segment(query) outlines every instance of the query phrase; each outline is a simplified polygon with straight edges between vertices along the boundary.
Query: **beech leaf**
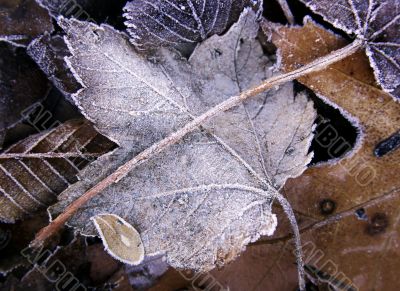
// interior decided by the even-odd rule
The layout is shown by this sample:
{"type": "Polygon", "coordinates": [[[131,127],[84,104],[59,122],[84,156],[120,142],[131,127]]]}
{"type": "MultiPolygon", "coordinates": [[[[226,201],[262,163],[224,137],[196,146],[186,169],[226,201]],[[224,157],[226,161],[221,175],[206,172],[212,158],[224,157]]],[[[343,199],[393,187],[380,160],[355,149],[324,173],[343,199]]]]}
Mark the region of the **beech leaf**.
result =
{"type": "Polygon", "coordinates": [[[366,51],[372,65],[376,79],[383,89],[395,97],[400,99],[400,2],[397,0],[340,0],[336,1],[322,0],[301,0],[314,11],[323,16],[325,20],[349,34],[353,34],[357,37],[366,41],[366,51]]]}
{"type": "Polygon", "coordinates": [[[260,1],[242,0],[222,0],[218,1],[210,0],[194,0],[184,1],[180,0],[160,1],[134,0],[127,3],[124,9],[126,12],[124,15],[127,20],[125,23],[128,28],[132,43],[137,47],[141,49],[163,45],[175,45],[179,43],[195,43],[205,39],[211,35],[223,33],[232,24],[237,21],[242,10],[246,7],[252,4],[257,5],[262,5],[260,1]]]}
{"type": "Polygon", "coordinates": [[[51,130],[31,136],[15,144],[0,154],[0,222],[12,223],[47,207],[56,201],[57,195],[70,185],[77,181],[76,174],[91,161],[113,148],[114,144],[100,135],[87,121],[79,120],[72,120],[51,130]]]}
{"type": "MultiPolygon", "coordinates": [[[[96,234],[89,218],[104,213],[112,213],[124,219],[139,231],[147,256],[166,252],[167,262],[177,268],[187,268],[205,271],[234,259],[248,243],[256,240],[262,235],[272,235],[277,225],[276,216],[271,213],[271,204],[278,190],[287,179],[301,174],[312,157],[309,150],[315,116],[313,104],[304,93],[294,96],[292,84],[288,84],[267,94],[262,94],[225,113],[186,136],[183,140],[138,166],[124,177],[94,197],[69,220],[68,225],[80,228],[85,235],[96,234]]],[[[101,157],[80,173],[80,180],[61,194],[61,201],[50,209],[53,215],[62,212],[67,205],[91,187],[115,171],[123,163],[161,139],[171,134],[197,116],[221,102],[272,75],[273,64],[264,56],[261,46],[255,38],[258,30],[255,12],[246,10],[226,35],[211,37],[199,46],[188,61],[174,51],[162,48],[149,58],[137,53],[126,35],[107,25],[100,26],[75,20],[60,19],[59,24],[67,34],[66,40],[72,56],[65,59],[83,88],[72,96],[83,114],[95,123],[99,131],[117,142],[121,146],[113,152],[101,157]]]]}

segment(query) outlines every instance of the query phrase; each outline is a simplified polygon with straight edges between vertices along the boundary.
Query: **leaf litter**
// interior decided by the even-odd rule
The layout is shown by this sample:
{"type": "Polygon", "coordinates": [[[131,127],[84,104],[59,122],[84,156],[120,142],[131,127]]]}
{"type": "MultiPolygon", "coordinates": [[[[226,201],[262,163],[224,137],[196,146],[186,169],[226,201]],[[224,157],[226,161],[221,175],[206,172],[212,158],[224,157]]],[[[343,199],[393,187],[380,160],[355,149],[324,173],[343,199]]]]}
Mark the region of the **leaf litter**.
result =
{"type": "MultiPolygon", "coordinates": [[[[180,116],[166,125],[164,122],[163,128],[155,133],[159,135],[159,138],[170,136],[169,133],[173,133],[177,129],[173,127],[176,125],[179,128],[181,124],[187,124],[187,122],[207,111],[207,108],[217,108],[225,98],[232,95],[235,96],[236,92],[242,92],[250,87],[258,88],[253,86],[263,82],[264,79],[267,79],[264,84],[267,84],[273,74],[271,70],[266,70],[265,76],[260,75],[258,69],[255,71],[253,84],[250,76],[253,75],[253,70],[245,70],[251,66],[259,67],[259,65],[253,65],[253,62],[243,65],[241,68],[241,60],[247,60],[252,58],[243,57],[245,51],[253,52],[252,42],[248,42],[247,39],[237,38],[238,40],[236,46],[233,44],[232,48],[225,49],[224,36],[221,44],[218,44],[218,36],[208,40],[211,44],[209,47],[206,47],[206,42],[197,47],[196,52],[199,55],[203,54],[202,57],[210,63],[213,64],[211,71],[206,68],[203,68],[205,62],[199,62],[196,64],[196,58],[189,59],[189,61],[183,59],[177,54],[173,53],[171,58],[171,52],[166,50],[156,50],[156,54],[146,60],[154,65],[155,71],[161,67],[162,71],[172,84],[176,84],[180,86],[175,86],[174,90],[182,95],[177,104],[182,106],[173,108],[167,113],[172,113],[174,109],[182,110],[179,114],[174,115],[185,115],[184,117],[180,116]],[[227,58],[232,59],[234,64],[232,67],[225,65],[228,63],[223,61],[227,58]],[[175,77],[176,66],[184,74],[175,77]],[[216,83],[211,77],[215,72],[217,76],[216,83]],[[213,104],[214,99],[205,93],[209,92],[209,95],[215,95],[215,100],[218,100],[213,104]],[[194,73],[190,70],[197,69],[197,65],[200,69],[194,73]],[[225,74],[225,71],[234,72],[234,74],[231,73],[225,74]],[[237,51],[237,59],[235,53],[232,52],[237,51]],[[186,91],[187,95],[181,93],[186,91]],[[200,101],[193,97],[195,95],[200,101]],[[229,81],[230,78],[234,86],[229,81]],[[227,95],[222,97],[226,92],[227,95]],[[204,55],[202,51],[204,47],[204,55]],[[230,57],[225,57],[226,54],[230,57]],[[236,87],[236,91],[233,88],[236,87]],[[250,84],[248,88],[247,85],[250,84]]],[[[276,102],[272,98],[276,92],[265,93],[259,95],[264,95],[264,101],[262,105],[258,104],[259,109],[262,109],[252,116],[254,109],[250,101],[244,102],[245,106],[236,106],[227,113],[224,113],[212,121],[208,121],[200,126],[199,130],[186,136],[186,138],[176,145],[175,145],[166,152],[162,154],[170,154],[173,147],[178,148],[180,145],[194,142],[195,146],[198,146],[198,139],[192,137],[194,134],[196,137],[201,136],[203,138],[201,141],[202,144],[204,138],[207,145],[211,139],[215,143],[222,147],[224,153],[226,151],[231,155],[230,158],[239,159],[239,166],[244,166],[251,173],[255,181],[252,180],[248,184],[259,183],[256,187],[245,185],[251,188],[241,188],[243,184],[233,184],[234,187],[240,186],[238,191],[253,190],[252,194],[260,190],[271,189],[271,192],[281,188],[285,184],[286,178],[298,176],[305,169],[304,158],[309,153],[302,150],[302,147],[283,147],[279,143],[268,143],[271,139],[274,141],[277,139],[274,137],[281,132],[285,132],[282,136],[287,136],[294,132],[286,133],[285,130],[291,127],[277,126],[274,122],[274,128],[280,128],[275,131],[272,129],[273,133],[265,132],[263,127],[259,127],[259,123],[262,124],[265,121],[262,112],[267,111],[269,106],[273,107],[276,102]],[[270,153],[281,154],[284,148],[284,154],[278,159],[269,159],[270,153]],[[245,125],[241,128],[235,125],[240,124],[245,125]],[[272,99],[273,102],[270,105],[267,101],[272,99]],[[295,167],[288,167],[288,165],[296,164],[295,167]],[[220,125],[226,126],[226,129],[222,129],[220,125]],[[293,157],[293,163],[289,161],[293,157]],[[252,157],[250,153],[253,152],[252,157]],[[241,132],[241,129],[245,129],[241,132]],[[248,142],[250,139],[252,142],[248,142]]],[[[301,61],[295,63],[293,69],[295,69],[293,72],[282,75],[284,80],[286,76],[286,81],[298,78],[303,82],[309,78],[303,76],[313,70],[321,69],[321,65],[325,67],[333,62],[342,59],[356,51],[355,49],[366,46],[376,74],[376,79],[378,79],[385,90],[390,91],[392,95],[396,95],[396,86],[398,87],[398,82],[396,81],[396,67],[398,68],[398,54],[396,50],[398,47],[398,34],[396,33],[396,27],[398,26],[398,14],[396,3],[392,1],[379,1],[379,2],[369,1],[369,2],[357,1],[340,2],[337,3],[325,3],[327,6],[322,5],[324,1],[304,1],[320,14],[324,16],[325,20],[332,22],[340,28],[349,33],[357,36],[353,44],[341,50],[343,53],[331,53],[331,58],[329,61],[330,56],[323,57],[320,61],[314,64],[305,65],[304,70],[298,70],[297,67],[303,63],[301,61]],[[375,49],[375,55],[370,52],[371,47],[391,47],[387,49],[375,49]],[[372,33],[370,28],[373,27],[377,31],[372,33]],[[336,12],[339,12],[338,18],[334,16],[336,12]],[[326,11],[324,9],[327,7],[332,9],[326,11]],[[356,27],[364,29],[353,29],[356,27]],[[287,76],[292,75],[292,77],[287,78],[287,76]],[[368,9],[362,9],[368,7],[368,9]],[[350,11],[351,13],[347,14],[350,11]]],[[[383,207],[384,201],[389,201],[397,196],[395,192],[387,192],[366,202],[356,205],[362,208],[354,209],[358,221],[369,223],[365,226],[365,234],[370,235],[372,237],[380,237],[388,228],[391,229],[397,224],[393,223],[391,216],[387,214],[390,212],[380,211],[371,214],[372,206],[381,201],[383,207]],[[362,220],[359,219],[360,216],[357,214],[362,213],[362,220]]],[[[351,155],[347,156],[344,163],[345,165],[347,160],[354,162],[354,157],[360,157],[359,152],[363,152],[366,137],[374,140],[374,144],[371,147],[370,154],[374,153],[374,157],[379,159],[384,164],[391,160],[393,156],[396,155],[396,149],[399,145],[395,142],[398,135],[398,128],[389,127],[379,135],[379,140],[375,141],[375,133],[367,130],[366,135],[362,135],[355,149],[351,155]]],[[[72,88],[72,90],[64,90],[65,87],[62,86],[68,85],[66,82],[73,81],[67,69],[67,74],[59,78],[59,73],[62,75],[65,68],[63,64],[62,57],[68,54],[68,50],[72,50],[70,47],[66,50],[65,47],[60,46],[64,50],[59,57],[58,52],[47,54],[46,56],[35,60],[41,63],[41,67],[58,88],[60,88],[67,97],[77,89],[72,88]],[[47,68],[50,70],[46,71],[47,68]]],[[[128,147],[132,145],[132,151],[127,153],[130,156],[122,157],[124,154],[122,151],[118,154],[118,150],[103,158],[106,160],[116,154],[116,159],[112,163],[121,164],[128,160],[146,147],[140,144],[142,141],[138,139],[134,140],[131,136],[122,137],[123,133],[116,134],[114,141],[116,141],[120,146],[120,150],[124,145],[128,147]],[[122,142],[118,138],[122,139],[122,142]]],[[[332,218],[329,218],[330,213],[334,213],[341,210],[343,202],[340,200],[337,205],[335,199],[327,198],[323,194],[319,203],[314,203],[315,205],[321,205],[327,201],[333,205],[329,213],[325,211],[323,215],[329,217],[327,224],[323,221],[317,223],[311,218],[304,215],[307,211],[301,211],[297,215],[299,216],[302,227],[305,225],[312,228],[314,224],[323,226],[328,225],[335,220],[336,215],[332,215],[332,218]]],[[[352,113],[346,103],[337,102],[337,99],[334,102],[327,100],[333,97],[319,86],[314,86],[321,83],[324,84],[320,78],[317,83],[311,83],[311,87],[315,87],[317,91],[321,89],[324,94],[317,92],[326,101],[336,106],[336,101],[340,107],[339,108],[348,117],[357,122],[358,127],[361,123],[363,126],[366,124],[362,120],[360,123],[358,119],[353,117],[352,113]]],[[[326,278],[330,278],[329,276],[325,277],[323,271],[315,266],[306,265],[308,271],[315,274],[319,278],[316,280],[310,277],[308,278],[316,284],[321,286],[321,288],[331,288],[339,282],[326,282],[326,278]]],[[[357,61],[355,67],[352,67],[351,75],[355,74],[355,78],[360,78],[371,86],[375,86],[375,81],[366,74],[360,74],[361,68],[365,67],[357,65],[359,64],[357,61]]],[[[307,128],[300,127],[296,129],[299,131],[294,133],[294,138],[289,142],[297,145],[296,141],[305,144],[310,141],[301,134],[303,132],[307,133],[307,128]]],[[[48,43],[48,40],[43,39],[38,41],[41,42],[38,47],[39,49],[31,55],[33,57],[40,55],[40,50],[45,51],[45,47],[52,49],[54,48],[57,50],[59,47],[48,43]]],[[[278,110],[271,110],[268,115],[275,115],[277,112],[284,112],[291,115],[292,106],[287,106],[288,103],[283,102],[277,108],[278,110]]],[[[137,115],[138,111],[140,116],[135,116],[135,119],[141,118],[146,119],[150,112],[147,107],[145,111],[136,110],[129,110],[129,114],[137,115]]],[[[81,174],[88,176],[83,178],[84,181],[81,183],[86,184],[81,193],[97,182],[85,173],[81,174]],[[91,179],[95,182],[91,182],[91,179]]],[[[114,128],[106,128],[107,124],[99,122],[101,128],[111,134],[117,128],[117,122],[110,123],[114,128]]],[[[338,217],[343,219],[351,216],[353,207],[338,213],[338,217]]],[[[176,196],[179,205],[187,203],[186,199],[181,199],[181,193],[177,193],[172,190],[172,193],[167,193],[167,195],[176,196]]],[[[207,14],[205,18],[195,20],[200,28],[206,24],[209,19],[207,14]]],[[[172,183],[166,186],[170,189],[177,189],[181,187],[182,181],[179,181],[171,186],[172,183]]],[[[134,202],[132,196],[137,195],[135,192],[128,189],[131,193],[134,192],[134,195],[127,195],[126,201],[130,202],[127,204],[132,205],[134,202]]],[[[157,138],[150,131],[148,131],[152,137],[147,137],[143,139],[144,143],[150,140],[150,144],[157,138]]],[[[148,162],[154,162],[156,168],[159,161],[156,161],[161,154],[153,155],[148,162]]],[[[114,169],[108,169],[105,166],[105,177],[119,167],[114,165],[114,169]]],[[[158,12],[149,8],[145,13],[153,13],[150,17],[157,17],[158,12]]],[[[315,43],[315,47],[311,48],[310,52],[314,56],[313,52],[317,52],[321,45],[315,43]]],[[[185,14],[188,18],[181,18],[181,14],[178,20],[184,22],[196,15],[185,14]]],[[[159,107],[159,103],[156,102],[156,109],[161,116],[164,113],[158,109],[163,108],[164,104],[159,107]]],[[[153,34],[159,32],[157,30],[152,30],[152,27],[156,27],[154,24],[146,27],[153,34]]],[[[221,11],[218,8],[211,12],[215,13],[214,15],[223,15],[220,12],[225,13],[226,11],[221,11]]],[[[77,81],[86,81],[78,76],[80,72],[74,72],[77,81]]],[[[282,227],[279,228],[279,231],[275,232],[275,236],[278,236],[277,241],[282,233],[282,227]]],[[[381,121],[387,126],[391,121],[384,121],[382,114],[378,114],[382,120],[381,121]]],[[[221,266],[224,262],[231,260],[236,254],[229,258],[219,261],[221,266]]],[[[131,123],[126,122],[125,132],[129,132],[131,123]]],[[[100,31],[98,28],[93,33],[101,40],[101,34],[97,34],[100,31]]],[[[336,85],[342,81],[335,79],[335,75],[329,75],[327,78],[332,78],[336,80],[336,85]]],[[[307,98],[304,94],[298,94],[295,99],[307,98]]],[[[52,5],[57,2],[53,0],[40,2],[49,2],[45,5],[52,5]]],[[[282,257],[285,257],[286,263],[291,261],[290,254],[289,259],[286,253],[282,257]]],[[[280,202],[284,204],[287,203],[281,196],[276,196],[275,198],[280,198],[280,202]]],[[[119,95],[121,88],[106,88],[110,90],[116,90],[119,95]]],[[[290,7],[286,7],[285,13],[290,16],[290,7]]],[[[266,213],[276,212],[267,206],[266,213]]],[[[179,1],[167,1],[167,6],[174,2],[179,4],[179,1]]],[[[85,110],[93,113],[95,110],[88,110],[83,106],[81,108],[85,112],[85,110]]],[[[368,161],[375,165],[374,161],[367,155],[368,161]]],[[[94,114],[99,121],[101,121],[100,114],[94,114]]],[[[124,108],[121,105],[119,113],[124,113],[124,108]]],[[[163,213],[168,216],[168,205],[163,213]]],[[[129,177],[129,174],[118,182],[120,183],[129,177]]],[[[268,253],[274,254],[274,249],[267,250],[268,253]]],[[[289,217],[294,217],[291,211],[285,211],[289,213],[289,217]]],[[[188,182],[185,181],[186,185],[194,184],[192,181],[188,182]]],[[[190,1],[183,3],[188,4],[190,2],[198,5],[198,2],[193,2],[190,1]]],[[[293,57],[291,53],[286,55],[289,59],[293,57]]],[[[279,282],[270,282],[270,287],[279,282]]],[[[103,110],[111,109],[107,106],[101,108],[103,110]]],[[[129,217],[128,213],[124,213],[124,218],[129,217]]],[[[278,221],[283,222],[283,228],[286,228],[284,220],[278,221]]],[[[274,197],[269,197],[268,199],[271,203],[274,197]]],[[[353,58],[358,58],[359,53],[355,54],[353,58]]],[[[163,201],[157,201],[160,204],[167,204],[163,201]]],[[[290,280],[284,279],[283,281],[287,284],[290,280]]],[[[138,190],[148,187],[149,185],[145,185],[138,190]]],[[[222,29],[223,26],[218,26],[215,29],[222,29]]],[[[169,205],[174,205],[175,201],[170,202],[169,205]]],[[[368,190],[374,191],[375,187],[370,188],[368,190]]],[[[164,88],[170,88],[172,86],[166,85],[164,88]]],[[[265,85],[264,90],[271,87],[265,85]]],[[[275,116],[276,120],[280,120],[279,116],[275,116]]],[[[80,92],[82,93],[87,88],[83,88],[80,92]]],[[[137,14],[137,17],[143,17],[143,15],[137,14]]],[[[121,36],[127,39],[129,38],[122,34],[121,36]]],[[[129,49],[126,50],[128,56],[130,52],[129,49]]],[[[325,53],[328,54],[331,50],[326,50],[325,53]]],[[[280,91],[286,86],[283,86],[277,91],[280,91]]],[[[313,209],[313,206],[308,206],[308,209],[313,209]]],[[[60,13],[56,12],[52,15],[54,16],[60,13]]],[[[148,120],[144,120],[147,127],[148,120]]],[[[255,90],[261,93],[262,89],[255,90]]],[[[184,170],[189,167],[185,164],[184,170]]],[[[285,210],[290,210],[290,207],[286,207],[285,210]]],[[[62,39],[56,35],[57,40],[62,39]]],[[[212,35],[215,31],[212,30],[210,35],[212,35]]],[[[207,202],[207,197],[202,202],[207,202]]],[[[253,280],[252,283],[261,281],[253,280]]],[[[285,1],[279,1],[287,5],[285,1]]],[[[163,5],[155,2],[155,5],[163,5]]],[[[232,18],[233,23],[235,21],[235,17],[232,18]]],[[[130,92],[127,92],[125,95],[130,95],[130,92]]],[[[194,189],[193,187],[188,189],[191,191],[194,189]]],[[[111,193],[117,196],[119,193],[111,193]]],[[[195,208],[197,209],[204,210],[200,207],[195,208]]],[[[95,228],[91,225],[91,231],[95,228]]],[[[86,0],[80,1],[79,3],[85,2],[86,0]]],[[[116,71],[114,73],[117,74],[121,72],[116,71]]],[[[322,37],[316,40],[321,41],[322,37]]],[[[191,12],[196,12],[196,8],[191,12]]],[[[346,62],[339,63],[338,66],[346,62]]],[[[293,97],[293,93],[288,94],[293,97]]],[[[236,176],[232,174],[230,178],[236,176]]],[[[292,226],[296,224],[292,221],[292,226]]],[[[375,287],[379,281],[375,282],[375,287]]],[[[165,14],[166,11],[160,11],[165,14]]],[[[169,15],[163,15],[168,18],[169,15]]],[[[349,64],[346,66],[346,69],[349,67],[349,64]]],[[[370,109],[368,112],[376,109],[370,109]]],[[[188,154],[182,154],[186,157],[188,154]]],[[[85,207],[82,210],[87,211],[85,207]]],[[[162,18],[157,19],[159,22],[162,18]]],[[[145,108],[148,104],[143,105],[145,108]]],[[[155,178],[159,173],[154,175],[155,178]]],[[[201,37],[197,39],[205,39],[201,37]]],[[[288,185],[292,185],[290,181],[288,185]]],[[[288,245],[284,243],[284,247],[288,245]]],[[[103,29],[107,26],[102,26],[103,29]]],[[[15,42],[15,45],[20,45],[15,42]]],[[[307,59],[306,64],[310,59],[307,59]]],[[[311,74],[310,77],[316,74],[311,74]]],[[[138,1],[131,1],[131,2],[138,2],[138,1]]],[[[170,13],[172,10],[166,12],[170,13]]],[[[185,36],[184,34],[178,36],[185,36]]],[[[157,75],[157,74],[150,74],[150,75],[157,75]]],[[[276,82],[282,84],[283,82],[276,82]]],[[[74,198],[70,197],[72,201],[74,198]]],[[[158,196],[156,199],[160,200],[158,196]]],[[[306,233],[306,240],[308,237],[306,233]]],[[[111,164],[108,166],[113,167],[111,164]]],[[[270,255],[267,256],[271,259],[270,255]]],[[[135,22],[135,18],[132,23],[135,22]]],[[[219,20],[215,22],[217,24],[219,20]]],[[[75,94],[77,97],[79,94],[75,94]]],[[[159,126],[159,123],[155,125],[159,126]]],[[[226,184],[232,186],[232,184],[226,184]]],[[[119,190],[118,186],[116,190],[119,190]]],[[[281,215],[279,211],[277,213],[281,215]]],[[[352,221],[349,221],[351,225],[352,221]]],[[[355,233],[358,233],[356,229],[355,233]]],[[[378,188],[381,186],[377,185],[378,188]]],[[[210,155],[208,157],[213,157],[210,155]]],[[[220,190],[215,191],[220,192],[220,190]]]]}

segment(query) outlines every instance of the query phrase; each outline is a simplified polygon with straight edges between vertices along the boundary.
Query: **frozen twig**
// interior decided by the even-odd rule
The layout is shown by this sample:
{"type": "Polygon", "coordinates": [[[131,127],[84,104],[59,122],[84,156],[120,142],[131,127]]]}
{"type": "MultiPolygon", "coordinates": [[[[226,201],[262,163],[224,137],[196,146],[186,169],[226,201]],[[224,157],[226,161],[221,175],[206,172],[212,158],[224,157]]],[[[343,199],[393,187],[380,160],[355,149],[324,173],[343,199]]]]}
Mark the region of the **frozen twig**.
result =
{"type": "Polygon", "coordinates": [[[285,16],[287,20],[290,25],[294,25],[295,23],[295,19],[293,15],[287,2],[287,0],[278,0],[278,1],[285,16]]]}

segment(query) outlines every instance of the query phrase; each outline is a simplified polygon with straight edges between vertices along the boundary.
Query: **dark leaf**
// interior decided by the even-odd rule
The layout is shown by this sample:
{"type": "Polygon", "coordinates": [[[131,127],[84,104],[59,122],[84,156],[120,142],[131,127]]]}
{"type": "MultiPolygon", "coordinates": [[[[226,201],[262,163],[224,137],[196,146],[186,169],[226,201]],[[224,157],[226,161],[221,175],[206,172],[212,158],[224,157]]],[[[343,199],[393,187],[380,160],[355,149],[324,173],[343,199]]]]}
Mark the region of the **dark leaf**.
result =
{"type": "MultiPolygon", "coordinates": [[[[34,237],[36,232],[40,230],[48,222],[48,214],[44,213],[39,213],[30,219],[13,224],[8,224],[0,223],[1,240],[0,249],[0,274],[6,274],[18,267],[29,267],[27,260],[22,257],[21,252],[31,242],[34,237]]],[[[0,284],[0,290],[2,290],[0,284]]]]}
{"type": "Polygon", "coordinates": [[[74,77],[64,61],[64,57],[69,55],[69,51],[61,35],[54,35],[44,34],[44,35],[32,41],[27,50],[32,59],[36,61],[39,66],[58,89],[71,101],[70,95],[76,92],[81,87],[74,77]]]}
{"type": "Polygon", "coordinates": [[[51,130],[28,138],[14,145],[0,155],[0,221],[11,223],[48,206],[56,200],[58,194],[71,184],[77,181],[76,174],[91,161],[113,148],[114,144],[98,134],[90,124],[82,120],[73,120],[51,130]]]}
{"type": "Polygon", "coordinates": [[[45,32],[51,32],[53,29],[51,18],[46,10],[38,5],[34,0],[17,0],[13,1],[7,0],[2,0],[0,3],[0,40],[11,42],[17,45],[23,46],[28,45],[31,40],[36,37],[45,32]]]}
{"type": "Polygon", "coordinates": [[[141,50],[150,47],[156,47],[162,45],[174,45],[178,43],[195,43],[205,39],[211,35],[223,33],[232,24],[237,21],[242,10],[251,4],[260,5],[260,1],[242,0],[183,0],[157,1],[135,0],[127,3],[124,9],[126,12],[124,15],[127,20],[125,23],[128,28],[132,43],[141,50]]]}
{"type": "Polygon", "coordinates": [[[78,236],[66,246],[53,247],[55,246],[37,249],[29,249],[25,245],[21,251],[21,258],[28,271],[23,274],[21,279],[17,279],[12,274],[2,286],[0,283],[0,290],[12,290],[16,291],[35,290],[45,291],[62,290],[114,290],[112,289],[101,289],[94,288],[100,279],[102,283],[109,280],[107,279],[119,270],[119,264],[104,251],[101,244],[87,245],[84,238],[78,236]]]}
{"type": "Polygon", "coordinates": [[[366,40],[366,50],[373,68],[376,79],[383,89],[399,99],[400,97],[400,1],[396,0],[339,0],[335,1],[327,0],[301,0],[315,12],[322,15],[326,21],[343,30],[349,34],[354,34],[358,38],[366,40]]]}
{"type": "Polygon", "coordinates": [[[48,89],[48,83],[42,72],[38,69],[36,65],[26,54],[24,50],[20,48],[16,48],[10,44],[0,42],[0,130],[0,150],[2,147],[2,143],[6,130],[26,118],[22,112],[32,105],[41,101],[46,97],[48,89]]]}

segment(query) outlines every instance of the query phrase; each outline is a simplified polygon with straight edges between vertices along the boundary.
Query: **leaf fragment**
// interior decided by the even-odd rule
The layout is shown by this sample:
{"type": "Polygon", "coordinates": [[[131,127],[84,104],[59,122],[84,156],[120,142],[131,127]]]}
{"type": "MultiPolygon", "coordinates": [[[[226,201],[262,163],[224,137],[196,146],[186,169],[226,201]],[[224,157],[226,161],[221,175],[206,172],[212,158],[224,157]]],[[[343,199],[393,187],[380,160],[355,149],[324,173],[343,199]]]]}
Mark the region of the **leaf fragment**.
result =
{"type": "Polygon", "coordinates": [[[138,265],[144,260],[144,247],[140,237],[140,235],[136,229],[122,218],[113,214],[100,214],[91,218],[102,240],[106,250],[109,254],[120,261],[130,265],[138,265]]]}
{"type": "Polygon", "coordinates": [[[29,56],[34,60],[55,86],[58,89],[63,93],[66,98],[72,102],[70,95],[80,89],[79,83],[74,78],[64,61],[64,57],[69,56],[69,51],[61,35],[51,35],[45,32],[45,34],[37,38],[31,42],[27,49],[29,56]]]}

